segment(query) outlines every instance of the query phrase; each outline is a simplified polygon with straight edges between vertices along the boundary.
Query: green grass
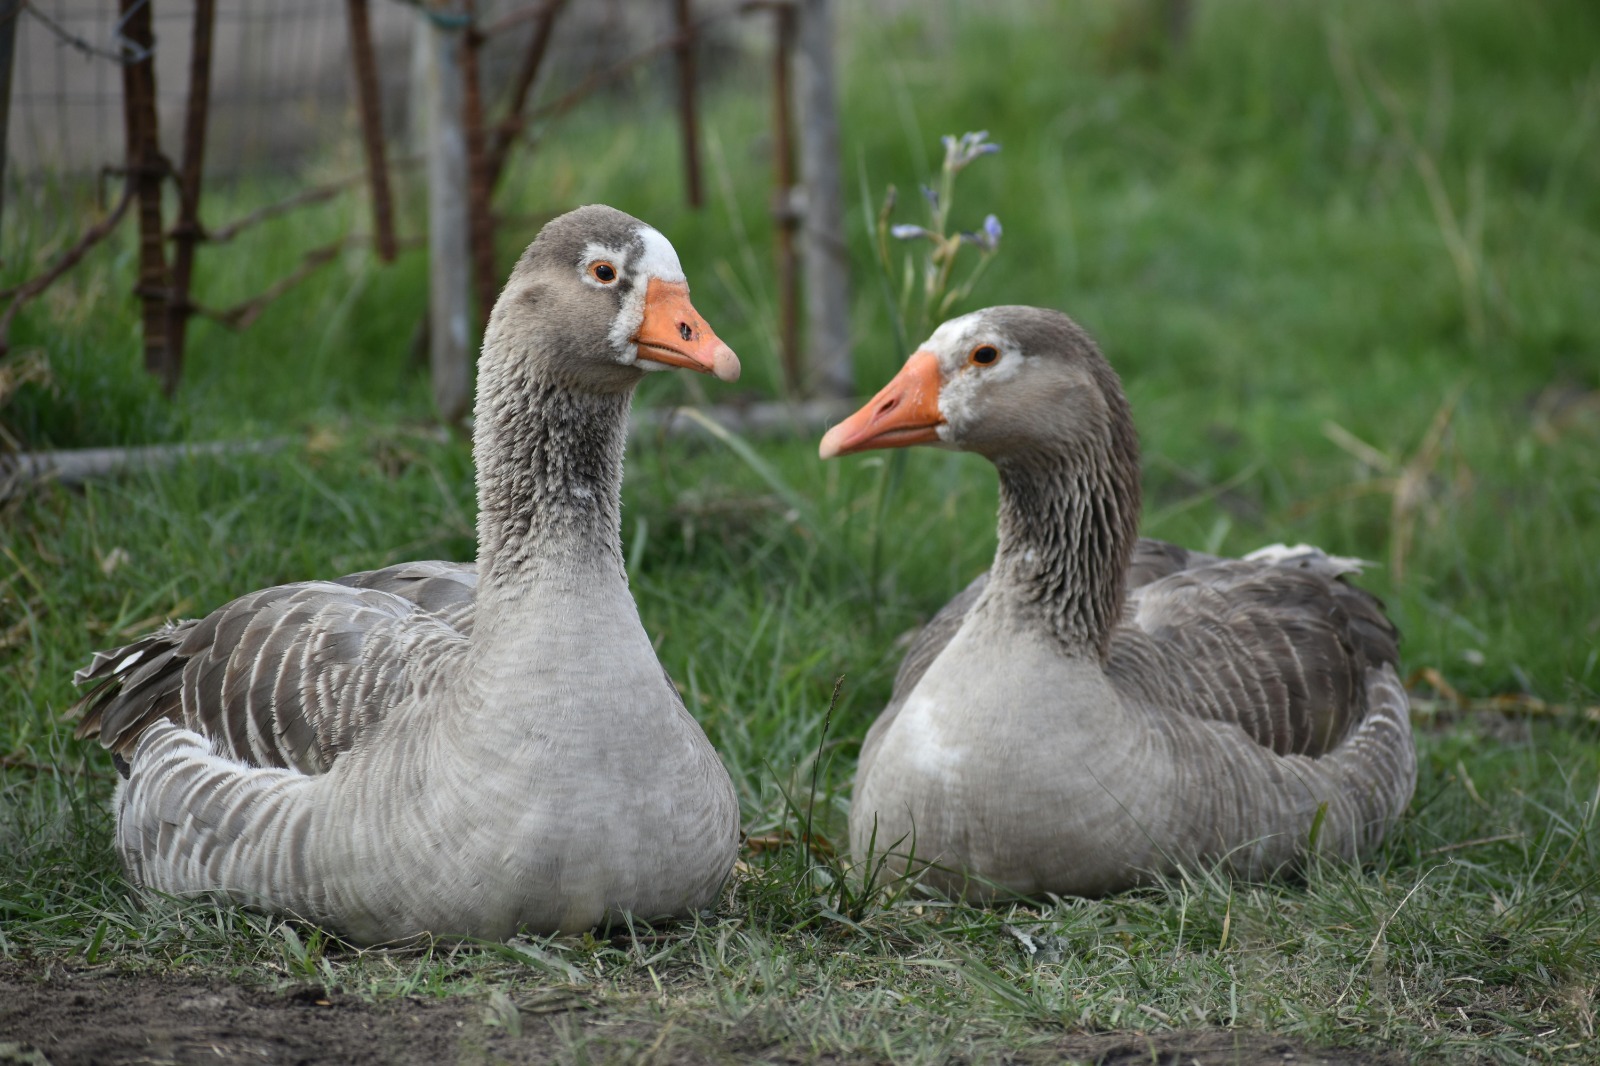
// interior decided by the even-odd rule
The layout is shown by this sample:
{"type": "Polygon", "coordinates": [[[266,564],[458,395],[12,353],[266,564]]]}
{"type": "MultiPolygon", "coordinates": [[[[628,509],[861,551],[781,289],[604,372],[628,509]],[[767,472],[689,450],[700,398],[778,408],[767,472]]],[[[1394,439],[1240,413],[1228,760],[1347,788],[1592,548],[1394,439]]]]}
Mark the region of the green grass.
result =
{"type": "MultiPolygon", "coordinates": [[[[1600,720],[1584,711],[1600,701],[1600,317],[1600,9],[1588,3],[1200,4],[1190,47],[1166,56],[1134,6],[909,7],[890,18],[843,15],[846,185],[909,190],[932,173],[940,133],[987,127],[1005,151],[962,174],[958,227],[997,212],[1007,236],[971,303],[1034,302],[1067,309],[1097,335],[1127,384],[1144,440],[1147,533],[1227,553],[1298,539],[1381,563],[1365,577],[1404,629],[1407,668],[1432,668],[1483,708],[1458,714],[1419,689],[1420,781],[1411,813],[1369,869],[1313,869],[1302,883],[1247,886],[1204,874],[1109,899],[983,910],[937,904],[905,885],[862,897],[794,846],[750,853],[716,920],[664,939],[357,954],[307,928],[199,903],[140,911],[129,900],[109,844],[109,760],[68,738],[69,675],[93,650],[261,585],[473,550],[470,457],[464,442],[427,432],[427,383],[407,352],[425,277],[417,252],[385,270],[354,254],[288,295],[241,335],[197,322],[183,388],[168,406],[139,371],[130,242],[109,245],[16,322],[12,342],[46,354],[57,384],[23,389],[0,416],[35,447],[294,434],[306,442],[273,456],[194,464],[5,503],[0,539],[0,953],[29,960],[218,974],[249,983],[309,979],[372,996],[509,990],[516,1001],[570,987],[618,1020],[676,1026],[671,1037],[928,1062],[1047,1040],[1065,1028],[1239,1026],[1449,1059],[1592,1061],[1600,977],[1600,720]],[[1032,931],[1043,950],[1030,958],[1005,924],[1032,931]],[[1424,446],[1441,409],[1450,417],[1434,448],[1424,446]]],[[[734,776],[753,836],[796,829],[820,751],[819,827],[839,841],[857,742],[889,691],[898,640],[985,565],[993,549],[993,475],[974,457],[913,453],[886,509],[882,458],[817,464],[812,441],[755,443],[764,472],[713,440],[642,440],[631,449],[624,521],[630,572],[646,625],[734,776]],[[822,725],[838,677],[845,678],[826,737],[822,725]]],[[[624,124],[604,101],[571,115],[509,177],[505,209],[531,215],[602,199],[655,222],[678,244],[704,314],[746,360],[745,390],[771,394],[777,382],[766,164],[752,142],[767,119],[755,57],[709,97],[705,118],[711,202],[697,217],[684,212],[668,116],[624,124]]],[[[249,296],[363,211],[344,200],[202,254],[201,300],[216,306],[249,296]]],[[[872,269],[866,228],[875,203],[851,208],[858,380],[870,392],[900,361],[872,269]]],[[[8,281],[69,239],[72,223],[6,205],[8,281]]],[[[644,404],[727,393],[677,376],[641,389],[644,404]]],[[[240,188],[209,203],[220,221],[275,192],[240,188]]],[[[573,1034],[572,1058],[607,1060],[629,1051],[590,1035],[573,1034]]],[[[505,265],[529,232],[504,237],[505,265]]]]}

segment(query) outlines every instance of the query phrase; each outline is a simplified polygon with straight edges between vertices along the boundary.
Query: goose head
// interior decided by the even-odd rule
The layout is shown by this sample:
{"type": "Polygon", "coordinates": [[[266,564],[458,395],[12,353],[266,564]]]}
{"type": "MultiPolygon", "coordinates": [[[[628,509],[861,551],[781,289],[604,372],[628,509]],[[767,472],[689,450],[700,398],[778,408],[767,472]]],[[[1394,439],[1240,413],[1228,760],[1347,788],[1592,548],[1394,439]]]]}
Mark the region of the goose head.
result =
{"type": "Polygon", "coordinates": [[[1024,604],[1066,648],[1104,654],[1122,605],[1124,575],[1135,542],[1140,509],[1139,448],[1131,413],[1118,378],[1086,333],[1059,311],[1006,305],[975,312],[942,324],[868,404],[833,428],[820,441],[821,458],[874,449],[930,444],[983,454],[1000,472],[998,543],[988,591],[1024,604]]]}
{"type": "Polygon", "coordinates": [[[673,245],[656,228],[605,205],[589,205],[567,213],[547,223],[519,260],[494,307],[484,347],[487,372],[518,361],[541,376],[599,391],[629,390],[646,372],[684,367],[732,382],[740,376],[739,360],[692,306],[683,269],[673,245]]]}
{"type": "Polygon", "coordinates": [[[980,453],[1000,466],[1018,457],[1038,455],[1087,456],[1125,448],[1138,453],[1127,405],[1115,375],[1087,334],[1064,314],[1048,309],[1003,305],[974,312],[942,324],[871,401],[825,434],[818,450],[823,459],[861,451],[924,444],[980,453]]]}

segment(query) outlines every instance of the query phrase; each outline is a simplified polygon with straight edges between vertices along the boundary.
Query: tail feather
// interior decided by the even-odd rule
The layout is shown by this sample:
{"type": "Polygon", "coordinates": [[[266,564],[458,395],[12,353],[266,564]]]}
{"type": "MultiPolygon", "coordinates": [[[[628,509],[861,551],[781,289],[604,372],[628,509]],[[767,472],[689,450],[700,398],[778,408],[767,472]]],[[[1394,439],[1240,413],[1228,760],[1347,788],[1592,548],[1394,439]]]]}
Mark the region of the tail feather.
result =
{"type": "Polygon", "coordinates": [[[89,665],[74,673],[75,686],[93,685],[68,711],[66,716],[80,719],[73,733],[79,739],[99,738],[103,745],[124,758],[129,757],[140,734],[150,723],[163,718],[182,723],[180,687],[183,659],[176,654],[195,621],[168,624],[161,629],[122,647],[95,653],[89,665]]]}

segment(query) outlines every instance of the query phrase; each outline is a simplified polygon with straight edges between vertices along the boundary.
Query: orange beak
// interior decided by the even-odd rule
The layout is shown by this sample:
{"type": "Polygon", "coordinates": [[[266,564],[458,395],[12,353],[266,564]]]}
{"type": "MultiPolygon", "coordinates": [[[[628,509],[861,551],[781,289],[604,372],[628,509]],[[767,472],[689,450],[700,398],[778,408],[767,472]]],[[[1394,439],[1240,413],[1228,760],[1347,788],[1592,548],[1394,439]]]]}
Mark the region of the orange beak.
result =
{"type": "Polygon", "coordinates": [[[900,447],[938,441],[937,427],[946,421],[938,407],[941,379],[937,357],[929,350],[915,352],[892,380],[867,404],[826,433],[819,446],[819,456],[824,459],[865,450],[900,447]]]}
{"type": "Polygon", "coordinates": [[[736,382],[741,372],[737,356],[709,327],[690,303],[688,286],[681,282],[666,282],[651,277],[647,286],[642,321],[633,339],[638,347],[637,359],[713,374],[724,382],[736,382]]]}

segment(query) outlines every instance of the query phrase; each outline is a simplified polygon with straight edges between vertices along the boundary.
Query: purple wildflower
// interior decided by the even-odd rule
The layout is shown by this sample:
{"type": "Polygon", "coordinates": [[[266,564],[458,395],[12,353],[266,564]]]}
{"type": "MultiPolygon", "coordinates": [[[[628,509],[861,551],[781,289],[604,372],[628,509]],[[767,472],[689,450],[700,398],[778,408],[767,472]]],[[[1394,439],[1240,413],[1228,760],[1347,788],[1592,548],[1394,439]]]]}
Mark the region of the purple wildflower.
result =
{"type": "Polygon", "coordinates": [[[985,218],[982,230],[976,233],[963,231],[960,236],[963,241],[975,245],[986,253],[991,253],[997,250],[1002,233],[1001,224],[995,215],[991,214],[985,218]]]}
{"type": "Polygon", "coordinates": [[[966,132],[959,138],[946,134],[942,139],[946,154],[945,161],[946,168],[952,171],[959,171],[981,156],[1000,152],[1000,145],[988,142],[988,130],[966,132]]]}
{"type": "Polygon", "coordinates": [[[912,224],[896,224],[890,228],[890,235],[898,240],[911,240],[923,238],[932,238],[936,235],[924,227],[912,224]]]}
{"type": "Polygon", "coordinates": [[[939,207],[940,198],[937,190],[931,186],[926,184],[921,184],[920,189],[923,196],[933,210],[937,211],[939,207]]]}

